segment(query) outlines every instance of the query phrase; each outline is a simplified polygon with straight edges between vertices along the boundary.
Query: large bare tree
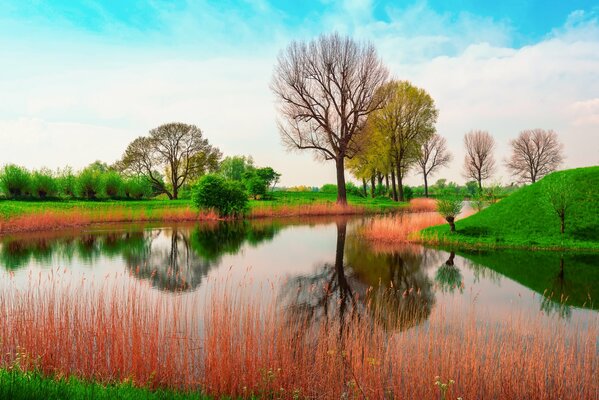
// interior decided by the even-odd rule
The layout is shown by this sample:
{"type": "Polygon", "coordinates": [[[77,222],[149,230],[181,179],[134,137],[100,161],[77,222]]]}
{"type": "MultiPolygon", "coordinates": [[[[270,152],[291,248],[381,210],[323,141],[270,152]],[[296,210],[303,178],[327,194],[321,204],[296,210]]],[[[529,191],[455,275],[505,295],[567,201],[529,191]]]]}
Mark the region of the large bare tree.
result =
{"type": "Polygon", "coordinates": [[[448,165],[452,158],[451,154],[448,152],[447,148],[446,139],[438,134],[433,134],[420,146],[420,155],[417,161],[419,168],[419,173],[423,174],[425,191],[425,197],[428,197],[428,176],[435,173],[440,168],[448,165]]]}
{"type": "Polygon", "coordinates": [[[464,162],[464,176],[477,181],[480,190],[482,190],[482,181],[489,178],[493,175],[495,168],[495,161],[493,153],[495,146],[494,138],[486,131],[477,130],[467,133],[464,138],[464,143],[466,150],[466,154],[464,162]]]}
{"type": "Polygon", "coordinates": [[[139,137],[130,143],[118,165],[121,170],[131,172],[145,176],[152,182],[155,187],[167,195],[171,199],[177,199],[180,187],[189,180],[198,176],[207,170],[216,169],[220,155],[220,151],[209,144],[198,127],[181,123],[168,123],[151,130],[149,137],[139,137]],[[162,176],[163,172],[166,176],[167,184],[163,181],[162,176]]]}
{"type": "Polygon", "coordinates": [[[563,145],[559,142],[557,134],[552,130],[534,129],[522,131],[516,139],[510,141],[512,152],[511,156],[506,163],[507,168],[511,171],[514,176],[518,177],[521,181],[534,183],[539,179],[556,169],[563,161],[563,145]]]}
{"type": "Polygon", "coordinates": [[[358,148],[354,141],[356,135],[361,132],[368,115],[381,106],[383,100],[377,90],[387,80],[388,72],[371,43],[359,43],[348,37],[343,37],[336,33],[322,36],[309,42],[293,41],[278,57],[273,76],[271,88],[276,95],[280,117],[278,124],[283,141],[290,149],[313,150],[319,159],[335,161],[336,167],[338,192],[337,203],[346,204],[345,173],[345,160],[354,156],[358,148]]]}

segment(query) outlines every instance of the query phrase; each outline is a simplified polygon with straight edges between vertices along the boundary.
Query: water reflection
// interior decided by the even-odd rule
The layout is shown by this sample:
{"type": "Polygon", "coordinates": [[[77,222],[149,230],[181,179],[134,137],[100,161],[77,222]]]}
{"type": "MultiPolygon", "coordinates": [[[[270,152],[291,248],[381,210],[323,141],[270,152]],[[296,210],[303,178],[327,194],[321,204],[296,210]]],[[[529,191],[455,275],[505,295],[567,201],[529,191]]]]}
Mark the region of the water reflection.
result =
{"type": "Polygon", "coordinates": [[[313,324],[327,324],[338,321],[341,330],[349,319],[369,317],[373,321],[388,330],[402,330],[418,325],[427,319],[431,312],[435,299],[432,289],[433,285],[422,265],[423,249],[410,247],[390,253],[376,253],[367,250],[358,235],[347,235],[347,220],[341,220],[336,222],[337,234],[335,257],[334,263],[325,263],[316,267],[313,273],[294,277],[287,282],[285,287],[281,292],[281,302],[286,305],[292,322],[300,318],[313,324]]]}
{"type": "Polygon", "coordinates": [[[435,281],[440,289],[442,291],[452,293],[457,290],[462,293],[464,288],[463,283],[463,277],[459,268],[455,264],[455,252],[452,251],[448,259],[438,269],[435,275],[435,281]]]}

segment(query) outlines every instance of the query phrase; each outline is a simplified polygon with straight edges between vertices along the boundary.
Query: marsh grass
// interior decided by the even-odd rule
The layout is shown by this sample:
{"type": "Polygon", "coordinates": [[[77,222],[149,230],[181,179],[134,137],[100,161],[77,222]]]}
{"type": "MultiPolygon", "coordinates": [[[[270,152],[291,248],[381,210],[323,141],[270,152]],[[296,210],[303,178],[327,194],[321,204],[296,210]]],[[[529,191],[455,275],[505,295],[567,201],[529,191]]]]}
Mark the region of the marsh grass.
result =
{"type": "Polygon", "coordinates": [[[187,294],[163,295],[146,284],[119,274],[108,275],[100,282],[67,271],[53,270],[47,273],[30,274],[25,283],[6,276],[6,284],[0,295],[0,363],[5,368],[18,364],[20,369],[56,377],[73,375],[81,379],[105,383],[127,382],[138,387],[183,390],[199,390],[213,396],[291,398],[437,398],[439,393],[433,382],[436,376],[449,377],[456,382],[446,391],[447,398],[556,399],[595,399],[599,392],[598,323],[596,319],[570,327],[562,320],[515,311],[493,323],[477,320],[474,301],[465,313],[456,302],[437,306],[426,323],[401,331],[377,322],[380,318],[389,319],[389,308],[364,298],[363,305],[370,311],[357,318],[324,321],[316,325],[307,317],[294,317],[276,303],[276,285],[265,286],[258,295],[249,290],[249,283],[233,284],[226,280],[212,282],[209,290],[187,294]]]}

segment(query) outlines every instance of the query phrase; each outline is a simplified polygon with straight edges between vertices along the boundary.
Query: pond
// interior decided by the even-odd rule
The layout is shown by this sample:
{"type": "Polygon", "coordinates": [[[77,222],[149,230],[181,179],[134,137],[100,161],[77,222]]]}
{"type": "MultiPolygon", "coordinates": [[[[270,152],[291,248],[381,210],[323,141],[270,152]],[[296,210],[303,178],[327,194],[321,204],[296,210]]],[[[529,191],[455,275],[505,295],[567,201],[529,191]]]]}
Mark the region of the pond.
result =
{"type": "MultiPolygon", "coordinates": [[[[262,220],[251,222],[222,222],[196,225],[191,224],[144,226],[102,226],[82,231],[19,235],[0,238],[0,261],[5,277],[0,285],[25,285],[33,276],[67,270],[75,280],[81,276],[100,282],[109,274],[121,274],[123,280],[139,280],[147,282],[159,296],[195,296],[217,284],[242,284],[257,293],[269,286],[276,287],[278,307],[309,315],[316,321],[325,318],[342,319],[349,315],[364,312],[368,292],[382,287],[394,294],[382,323],[390,330],[404,330],[425,323],[432,313],[449,308],[470,314],[474,303],[477,319],[492,322],[504,320],[511,312],[542,313],[547,318],[559,318],[577,326],[596,321],[599,293],[599,254],[514,251],[447,251],[413,245],[400,246],[382,251],[371,247],[359,234],[361,227],[370,222],[370,218],[330,219],[262,220]],[[399,309],[412,311],[397,319],[399,309]]],[[[198,296],[204,302],[207,296],[198,296]]]]}

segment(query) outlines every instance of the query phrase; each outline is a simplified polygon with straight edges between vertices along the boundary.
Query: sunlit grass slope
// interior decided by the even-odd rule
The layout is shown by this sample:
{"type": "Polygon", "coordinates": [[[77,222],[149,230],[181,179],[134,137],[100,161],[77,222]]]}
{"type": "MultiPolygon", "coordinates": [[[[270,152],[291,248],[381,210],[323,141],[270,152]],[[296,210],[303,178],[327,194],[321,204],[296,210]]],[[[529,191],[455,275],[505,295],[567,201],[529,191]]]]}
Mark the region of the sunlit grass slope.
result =
{"type": "Polygon", "coordinates": [[[560,171],[550,174],[538,182],[520,189],[508,197],[476,214],[456,223],[457,232],[451,235],[448,224],[426,229],[421,233],[425,241],[456,245],[460,247],[512,247],[535,248],[599,249],[599,166],[560,171]],[[574,201],[566,216],[566,228],[563,237],[560,233],[560,221],[547,200],[547,187],[554,181],[563,178],[572,194],[574,201]]]}

